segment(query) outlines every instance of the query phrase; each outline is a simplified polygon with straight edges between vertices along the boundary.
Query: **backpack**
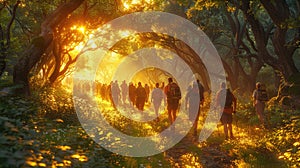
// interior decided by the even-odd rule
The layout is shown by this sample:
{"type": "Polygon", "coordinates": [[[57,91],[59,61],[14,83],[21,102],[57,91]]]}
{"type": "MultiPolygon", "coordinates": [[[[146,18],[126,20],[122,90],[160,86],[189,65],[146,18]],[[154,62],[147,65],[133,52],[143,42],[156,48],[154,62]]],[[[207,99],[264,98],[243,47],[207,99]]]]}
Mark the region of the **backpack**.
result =
{"type": "Polygon", "coordinates": [[[234,99],[232,94],[230,90],[228,89],[226,89],[226,94],[225,107],[231,107],[233,102],[233,98],[234,99]]]}
{"type": "Polygon", "coordinates": [[[262,101],[268,101],[268,97],[267,92],[265,86],[266,85],[261,84],[260,89],[257,90],[257,100],[262,101]]]}
{"type": "Polygon", "coordinates": [[[167,98],[172,98],[181,99],[181,92],[179,86],[175,83],[171,83],[170,85],[169,83],[167,94],[167,98]]]}

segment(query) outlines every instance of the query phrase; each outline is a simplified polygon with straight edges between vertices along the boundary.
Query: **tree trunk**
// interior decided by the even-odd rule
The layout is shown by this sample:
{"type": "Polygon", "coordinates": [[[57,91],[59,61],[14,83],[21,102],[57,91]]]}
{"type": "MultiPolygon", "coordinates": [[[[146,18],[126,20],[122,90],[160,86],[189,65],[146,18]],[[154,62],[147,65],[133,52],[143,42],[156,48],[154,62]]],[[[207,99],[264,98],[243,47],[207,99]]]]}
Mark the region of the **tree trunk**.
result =
{"type": "MultiPolygon", "coordinates": [[[[268,40],[270,39],[269,32],[264,31],[264,28],[257,18],[254,15],[251,11],[250,0],[242,0],[242,5],[240,9],[242,10],[246,19],[250,25],[255,38],[256,46],[258,51],[258,55],[260,55],[265,63],[271,66],[275,70],[277,70],[283,73],[285,79],[286,79],[293,74],[297,73],[298,71],[295,65],[292,57],[295,51],[295,46],[286,42],[286,38],[288,27],[286,22],[289,17],[289,9],[285,1],[275,1],[273,4],[272,1],[266,0],[261,0],[262,4],[268,13],[273,23],[276,28],[274,35],[272,39],[272,43],[277,57],[271,55],[267,48],[268,40]]],[[[294,40],[291,41],[296,41],[300,39],[300,35],[295,35],[294,40]]]]}
{"type": "MultiPolygon", "coordinates": [[[[0,47],[1,51],[0,58],[0,78],[4,72],[6,68],[6,60],[8,51],[10,47],[11,41],[11,30],[14,20],[15,22],[16,14],[19,4],[22,2],[19,0],[14,4],[13,9],[11,13],[11,18],[7,25],[6,29],[4,31],[1,25],[0,26],[0,47]],[[5,34],[7,35],[4,35],[5,34]]],[[[2,10],[4,8],[3,6],[2,10]]],[[[0,11],[1,13],[1,9],[0,11]]]]}
{"type": "Polygon", "coordinates": [[[14,68],[13,81],[15,85],[19,85],[18,89],[16,91],[17,94],[26,95],[30,95],[29,82],[28,76],[30,71],[35,64],[39,61],[42,55],[46,49],[52,41],[52,35],[48,35],[48,36],[39,37],[33,40],[29,47],[23,54],[14,68]]]}
{"type": "Polygon", "coordinates": [[[63,4],[59,7],[50,15],[44,21],[41,26],[41,34],[31,42],[30,46],[24,51],[21,57],[17,63],[14,67],[14,71],[13,78],[14,84],[20,86],[18,90],[17,89],[17,94],[30,95],[29,80],[29,73],[31,70],[41,58],[45,51],[52,42],[53,38],[52,30],[62,22],[71,13],[75,10],[82,4],[84,0],[73,0],[63,4]]]}

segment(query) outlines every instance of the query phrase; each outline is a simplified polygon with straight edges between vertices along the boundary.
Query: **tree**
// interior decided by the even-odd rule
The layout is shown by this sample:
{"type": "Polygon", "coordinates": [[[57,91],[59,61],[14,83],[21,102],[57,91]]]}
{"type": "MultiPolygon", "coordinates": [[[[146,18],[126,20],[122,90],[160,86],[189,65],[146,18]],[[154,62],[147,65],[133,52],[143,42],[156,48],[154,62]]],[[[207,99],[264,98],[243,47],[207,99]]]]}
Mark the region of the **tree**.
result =
{"type": "Polygon", "coordinates": [[[75,10],[82,4],[84,0],[74,0],[69,2],[61,4],[51,15],[49,15],[41,25],[41,32],[39,36],[32,40],[32,41],[28,48],[23,52],[21,57],[17,63],[14,67],[13,81],[15,85],[19,85],[21,89],[18,89],[18,93],[28,95],[30,94],[29,83],[29,73],[31,70],[41,58],[45,51],[49,46],[53,40],[53,32],[56,27],[61,23],[75,10]]]}
{"type": "MultiPolygon", "coordinates": [[[[254,87],[256,77],[261,68],[265,64],[269,65],[275,70],[280,72],[286,79],[290,76],[298,73],[298,71],[293,60],[293,56],[299,45],[300,30],[296,23],[299,18],[299,2],[285,0],[287,1],[273,1],[265,0],[255,1],[245,0],[241,1],[233,0],[222,1],[216,0],[213,1],[197,0],[194,5],[190,8],[189,13],[192,17],[199,16],[196,11],[200,11],[202,13],[209,11],[211,15],[204,18],[200,13],[201,20],[194,20],[194,22],[200,26],[206,27],[206,21],[214,17],[214,11],[218,10],[218,15],[225,15],[228,22],[221,27],[221,31],[226,32],[231,32],[230,38],[231,44],[223,40],[221,45],[229,47],[228,55],[226,56],[231,58],[223,62],[231,84],[238,83],[238,77],[242,77],[243,81],[242,83],[250,89],[254,87]],[[229,25],[229,29],[225,28],[229,25]],[[244,64],[245,60],[248,64],[244,64]]],[[[230,34],[225,33],[218,37],[224,38],[230,34]]],[[[212,39],[216,39],[215,32],[213,37],[209,35],[212,39]]]]}
{"type": "Polygon", "coordinates": [[[244,15],[245,19],[249,24],[254,35],[256,47],[259,54],[264,62],[279,71],[283,74],[285,79],[287,79],[292,75],[299,72],[295,65],[293,58],[295,51],[299,48],[299,44],[297,44],[300,39],[300,28],[291,27],[291,21],[296,20],[299,15],[299,1],[298,3],[298,7],[295,7],[296,12],[294,16],[292,14],[289,6],[286,0],[278,0],[274,1],[264,0],[260,0],[260,3],[252,3],[248,0],[242,0],[241,6],[238,2],[234,3],[236,7],[242,11],[244,15]],[[255,14],[255,8],[259,7],[261,4],[265,10],[268,14],[272,22],[269,26],[269,28],[264,27],[261,22],[255,14]],[[271,44],[274,51],[274,55],[268,48],[269,41],[271,41],[270,46],[271,44]],[[292,38],[288,37],[292,35],[292,38]]]}
{"type": "Polygon", "coordinates": [[[215,45],[218,50],[222,60],[225,71],[227,74],[227,79],[231,85],[231,88],[240,92],[241,93],[247,93],[252,92],[253,88],[255,85],[255,80],[257,76],[259,71],[263,65],[262,61],[259,58],[255,49],[252,44],[254,43],[250,36],[251,36],[247,31],[248,25],[241,16],[241,12],[239,10],[233,9],[223,3],[221,3],[217,6],[213,4],[201,1],[197,1],[195,5],[189,9],[188,13],[189,19],[199,26],[210,38],[215,45]]]}
{"type": "MultiPolygon", "coordinates": [[[[183,59],[187,65],[188,64],[190,68],[196,76],[197,78],[201,79],[205,88],[209,90],[209,83],[208,79],[209,79],[208,73],[203,63],[200,59],[198,55],[189,46],[179,39],[163,34],[150,32],[148,33],[139,33],[128,37],[115,44],[110,50],[117,53],[123,55],[121,56],[126,56],[140,49],[150,47],[154,47],[154,48],[158,47],[166,49],[171,51],[175,53],[183,59]]],[[[176,70],[176,61],[173,62],[173,66],[176,70]]],[[[184,76],[184,71],[180,74],[184,76]]]]}
{"type": "Polygon", "coordinates": [[[64,24],[58,26],[53,33],[53,39],[52,43],[44,54],[41,59],[33,69],[35,74],[41,73],[40,77],[42,78],[45,83],[49,83],[51,86],[55,83],[60,83],[61,79],[62,81],[66,75],[71,71],[74,64],[78,58],[80,54],[77,54],[81,43],[82,45],[85,41],[85,32],[86,32],[84,27],[77,27],[76,25],[64,24]]]}
{"type": "Polygon", "coordinates": [[[3,1],[0,7],[1,16],[1,20],[4,21],[5,17],[4,19],[3,13],[5,13],[4,10],[8,10],[7,11],[10,16],[11,17],[6,19],[8,19],[7,24],[8,25],[4,26],[3,25],[4,22],[1,22],[0,27],[0,75],[1,77],[4,72],[6,67],[6,61],[9,50],[11,46],[11,30],[14,22],[16,18],[16,13],[18,8],[22,1],[18,0],[12,5],[10,5],[9,2],[5,1],[3,1]]]}

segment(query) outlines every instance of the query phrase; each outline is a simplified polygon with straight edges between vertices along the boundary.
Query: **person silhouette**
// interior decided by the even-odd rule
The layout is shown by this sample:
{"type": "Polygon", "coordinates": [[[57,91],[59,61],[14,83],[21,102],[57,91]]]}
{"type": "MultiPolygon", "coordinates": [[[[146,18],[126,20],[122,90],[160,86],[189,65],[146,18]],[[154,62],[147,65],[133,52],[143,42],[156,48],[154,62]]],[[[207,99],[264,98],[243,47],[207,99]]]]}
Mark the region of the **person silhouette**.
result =
{"type": "Polygon", "coordinates": [[[120,86],[121,90],[122,99],[122,103],[125,105],[127,99],[128,91],[128,87],[126,81],[124,80],[120,86]]]}
{"type": "Polygon", "coordinates": [[[128,95],[131,105],[134,106],[135,105],[136,97],[136,88],[132,82],[130,82],[129,85],[129,93],[128,94],[130,95],[128,95]]]}
{"type": "Polygon", "coordinates": [[[186,105],[185,103],[186,110],[187,110],[189,115],[189,119],[193,122],[193,134],[194,138],[197,138],[197,132],[198,124],[200,113],[200,106],[201,96],[199,96],[198,84],[197,83],[193,83],[192,87],[189,88],[185,98],[186,105]]]}
{"type": "Polygon", "coordinates": [[[160,88],[159,87],[159,83],[156,83],[155,88],[152,90],[151,95],[151,103],[153,103],[154,108],[156,116],[157,118],[158,116],[159,109],[160,107],[163,99],[165,103],[165,97],[162,89],[160,88]]]}
{"type": "Polygon", "coordinates": [[[136,89],[136,106],[139,110],[143,111],[144,109],[144,107],[146,99],[146,91],[144,87],[142,86],[141,82],[138,82],[138,87],[136,89]]]}
{"type": "Polygon", "coordinates": [[[164,90],[165,94],[167,97],[167,107],[169,119],[171,124],[175,121],[176,117],[176,115],[179,105],[181,97],[181,92],[179,87],[175,82],[174,83],[172,78],[168,78],[168,84],[165,88],[164,90]]]}
{"type": "Polygon", "coordinates": [[[216,105],[222,108],[221,99],[222,98],[226,98],[224,107],[223,108],[221,118],[221,122],[224,128],[225,139],[227,140],[229,138],[228,133],[229,132],[231,140],[232,139],[234,138],[232,129],[233,113],[236,113],[236,110],[237,100],[230,90],[231,89],[226,89],[226,85],[225,82],[222,82],[220,86],[220,90],[217,92],[216,101],[216,105]]]}

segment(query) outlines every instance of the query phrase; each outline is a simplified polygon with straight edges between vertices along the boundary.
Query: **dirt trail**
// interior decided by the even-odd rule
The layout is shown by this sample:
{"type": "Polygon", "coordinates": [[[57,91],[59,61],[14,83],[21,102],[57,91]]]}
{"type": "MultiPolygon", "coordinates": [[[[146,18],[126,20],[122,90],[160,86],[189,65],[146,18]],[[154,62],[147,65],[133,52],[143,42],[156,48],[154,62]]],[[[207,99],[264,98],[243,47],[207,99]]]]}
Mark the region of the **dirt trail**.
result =
{"type": "Polygon", "coordinates": [[[200,146],[197,142],[193,142],[191,137],[187,135],[182,141],[172,148],[167,151],[166,152],[165,158],[170,162],[171,162],[172,167],[178,167],[178,168],[190,166],[193,167],[216,168],[220,168],[235,167],[233,162],[235,158],[231,156],[226,152],[221,150],[220,145],[220,144],[207,145],[203,147],[198,147],[200,146]]]}

